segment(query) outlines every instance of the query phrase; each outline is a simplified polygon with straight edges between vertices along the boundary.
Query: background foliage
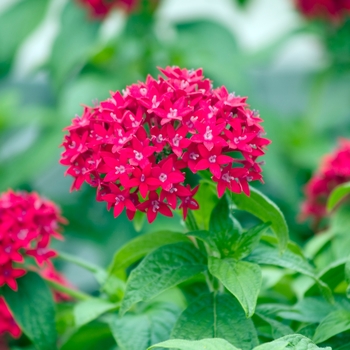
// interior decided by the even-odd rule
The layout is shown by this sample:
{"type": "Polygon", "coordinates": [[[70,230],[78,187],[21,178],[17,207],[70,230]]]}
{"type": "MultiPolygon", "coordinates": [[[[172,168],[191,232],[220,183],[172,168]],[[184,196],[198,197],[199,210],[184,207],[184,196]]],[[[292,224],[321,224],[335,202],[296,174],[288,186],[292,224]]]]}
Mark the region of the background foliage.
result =
{"type": "MultiPolygon", "coordinates": [[[[215,86],[223,85],[240,95],[249,97],[248,102],[251,107],[259,110],[269,137],[273,141],[264,158],[264,186],[256,185],[281,208],[286,218],[292,239],[303,245],[313,234],[309,225],[298,221],[298,212],[303,196],[302,188],[318,164],[321,156],[334,148],[338,137],[350,137],[350,64],[345,58],[349,34],[349,21],[336,38],[319,23],[311,23],[302,18],[289,0],[212,1],[197,1],[163,0],[154,14],[146,12],[127,16],[116,10],[104,21],[91,20],[84,9],[71,0],[5,0],[0,6],[0,192],[9,188],[35,190],[58,203],[70,223],[65,230],[65,242],[57,244],[60,250],[73,253],[101,266],[107,266],[112,259],[114,252],[130,239],[151,230],[182,229],[180,217],[172,219],[161,217],[151,226],[146,223],[135,227],[123,215],[115,219],[106,210],[104,204],[95,202],[94,190],[85,185],[80,192],[69,193],[71,179],[63,176],[64,168],[58,164],[63,127],[69,124],[71,119],[82,111],[80,104],[93,104],[95,100],[107,99],[109,90],[122,89],[128,84],[144,79],[148,73],[157,74],[156,66],[176,65],[189,68],[203,67],[205,75],[212,79],[215,86]]],[[[323,319],[324,303],[310,286],[310,299],[285,308],[262,309],[254,316],[267,327],[267,335],[271,330],[268,325],[276,322],[276,316],[288,319],[291,324],[274,324],[273,331],[282,336],[288,334],[288,327],[298,322],[303,334],[311,335],[312,321],[318,322],[323,319]],[[314,308],[312,316],[305,314],[305,307],[314,308]]],[[[95,349],[92,341],[84,336],[89,333],[94,341],[106,342],[106,348],[113,345],[111,332],[104,322],[80,321],[84,324],[61,349],[75,349],[74,341],[78,344],[86,343],[85,349],[95,349]]],[[[275,286],[276,300],[289,303],[297,302],[288,286],[292,278],[286,273],[280,274],[272,268],[263,278],[263,287],[275,286]]],[[[77,267],[68,266],[59,261],[60,267],[79,288],[91,293],[97,293],[99,287],[92,275],[77,267]]],[[[167,306],[160,297],[158,307],[150,309],[149,318],[155,325],[174,305],[167,306]]],[[[145,316],[130,316],[123,328],[143,323],[136,318],[145,316]]],[[[333,258],[321,256],[318,266],[325,267],[333,258]]],[[[127,341],[121,332],[114,332],[114,337],[122,344],[127,341]]],[[[180,311],[185,302],[176,292],[174,296],[180,311]]],[[[335,257],[344,257],[335,242],[332,250],[335,257]]],[[[345,320],[349,319],[349,311],[339,310],[335,306],[333,313],[341,312],[345,320]]],[[[324,330],[317,329],[315,337],[323,342],[324,330]]],[[[211,267],[213,275],[221,273],[213,260],[211,267]]],[[[298,294],[298,283],[304,284],[296,278],[293,291],[298,294]]],[[[240,213],[251,225],[255,220],[240,213]]],[[[117,321],[112,324],[112,329],[121,329],[117,321]]],[[[315,248],[310,244],[305,247],[314,254],[315,248]]],[[[287,261],[285,267],[296,268],[292,263],[287,261]]],[[[305,273],[305,266],[301,265],[297,271],[305,273]]],[[[344,262],[333,269],[344,269],[344,262]]],[[[266,302],[270,301],[271,295],[266,294],[266,302]]],[[[108,305],[102,305],[102,310],[108,310],[108,305]]],[[[252,312],[247,304],[246,313],[252,312]]],[[[264,288],[260,297],[264,300],[264,288]]],[[[181,312],[172,310],[171,315],[181,312]]]]}

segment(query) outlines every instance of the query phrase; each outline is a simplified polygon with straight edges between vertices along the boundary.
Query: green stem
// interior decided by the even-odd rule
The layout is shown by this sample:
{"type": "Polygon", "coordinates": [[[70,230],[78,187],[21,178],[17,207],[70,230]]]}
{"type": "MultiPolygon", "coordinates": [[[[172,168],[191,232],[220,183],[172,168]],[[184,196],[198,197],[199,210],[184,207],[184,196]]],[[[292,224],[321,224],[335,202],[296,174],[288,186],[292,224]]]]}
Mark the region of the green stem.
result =
{"type": "Polygon", "coordinates": [[[93,264],[87,262],[81,259],[66,253],[59,253],[58,258],[59,258],[68,262],[70,262],[87,270],[93,273],[97,273],[101,272],[102,269],[99,267],[93,264]]]}
{"type": "Polygon", "coordinates": [[[91,296],[87,294],[77,290],[72,289],[61,284],[53,281],[49,279],[44,278],[44,279],[50,287],[52,287],[55,291],[64,293],[76,299],[81,300],[87,300],[92,298],[91,296]]]}

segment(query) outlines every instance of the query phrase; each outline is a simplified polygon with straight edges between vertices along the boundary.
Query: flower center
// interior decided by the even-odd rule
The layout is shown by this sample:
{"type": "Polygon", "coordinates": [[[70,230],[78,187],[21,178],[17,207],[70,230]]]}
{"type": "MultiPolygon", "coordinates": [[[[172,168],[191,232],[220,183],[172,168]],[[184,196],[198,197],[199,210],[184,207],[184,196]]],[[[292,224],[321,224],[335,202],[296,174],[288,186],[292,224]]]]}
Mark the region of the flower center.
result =
{"type": "Polygon", "coordinates": [[[147,89],[145,88],[140,88],[140,92],[142,96],[145,96],[147,93],[147,89]]]}
{"type": "Polygon", "coordinates": [[[145,180],[145,176],[146,175],[142,174],[140,180],[142,182],[146,181],[145,180]]]}
{"type": "Polygon", "coordinates": [[[209,141],[213,139],[212,131],[208,125],[206,128],[206,133],[205,131],[204,138],[205,140],[209,140],[209,141]]]}
{"type": "Polygon", "coordinates": [[[125,199],[125,197],[124,196],[120,194],[121,195],[117,195],[115,198],[116,202],[116,204],[120,204],[119,203],[124,201],[125,199]]]}
{"type": "Polygon", "coordinates": [[[176,134],[172,141],[173,141],[174,146],[179,147],[180,140],[184,137],[177,135],[179,134],[176,134]]]}
{"type": "Polygon", "coordinates": [[[115,169],[116,170],[115,174],[120,174],[125,173],[126,170],[124,166],[122,165],[118,166],[116,166],[115,169]]]}
{"type": "Polygon", "coordinates": [[[199,156],[200,155],[193,152],[191,152],[189,156],[190,159],[192,160],[196,160],[199,156]]]}
{"type": "Polygon", "coordinates": [[[173,119],[171,118],[176,118],[177,116],[177,111],[178,113],[177,109],[174,109],[170,108],[169,113],[167,115],[168,118],[173,119]]]}
{"type": "Polygon", "coordinates": [[[210,156],[208,160],[209,160],[210,163],[215,163],[216,161],[217,156],[215,155],[211,155],[213,156],[210,156]]]}
{"type": "Polygon", "coordinates": [[[161,173],[159,176],[159,180],[164,183],[167,179],[167,175],[165,173],[161,173]]]}
{"type": "Polygon", "coordinates": [[[28,229],[22,229],[18,232],[17,237],[21,240],[22,240],[26,238],[28,233],[28,229]]]}
{"type": "Polygon", "coordinates": [[[11,276],[11,270],[7,269],[3,271],[3,276],[7,277],[11,276]]]}
{"type": "Polygon", "coordinates": [[[74,141],[73,140],[69,146],[70,149],[74,149],[76,146],[76,142],[74,141]]]}
{"type": "Polygon", "coordinates": [[[135,158],[140,161],[141,159],[142,161],[143,157],[142,153],[139,152],[135,150],[133,151],[135,155],[135,158]]]}
{"type": "Polygon", "coordinates": [[[163,142],[164,140],[163,135],[161,134],[159,134],[156,139],[156,142],[159,143],[163,142]]]}
{"type": "Polygon", "coordinates": [[[157,103],[157,98],[155,94],[152,99],[152,108],[157,108],[159,105],[158,101],[157,103]]]}
{"type": "Polygon", "coordinates": [[[152,207],[152,211],[155,212],[157,212],[158,211],[160,207],[159,205],[159,201],[155,200],[154,199],[151,203],[152,207]]]}
{"type": "Polygon", "coordinates": [[[230,177],[229,173],[224,173],[222,176],[222,180],[226,182],[230,182],[231,181],[231,177],[230,177]]]}

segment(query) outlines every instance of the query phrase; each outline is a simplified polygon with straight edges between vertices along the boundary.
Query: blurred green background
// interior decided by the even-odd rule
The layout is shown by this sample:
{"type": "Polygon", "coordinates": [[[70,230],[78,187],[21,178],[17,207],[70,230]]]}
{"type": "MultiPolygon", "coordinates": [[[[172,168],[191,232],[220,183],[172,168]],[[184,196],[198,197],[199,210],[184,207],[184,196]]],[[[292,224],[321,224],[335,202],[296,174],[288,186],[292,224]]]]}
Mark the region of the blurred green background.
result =
{"type": "MultiPolygon", "coordinates": [[[[82,112],[82,104],[92,105],[94,101],[108,98],[110,90],[115,91],[139,80],[144,80],[147,74],[157,75],[157,66],[177,65],[189,68],[204,68],[204,74],[212,80],[215,87],[222,85],[242,96],[249,96],[248,102],[252,108],[260,111],[268,137],[273,141],[266,153],[264,171],[265,185],[255,184],[281,207],[290,227],[292,239],[301,243],[313,234],[307,223],[300,223],[297,218],[303,195],[302,189],[319,163],[321,156],[335,148],[338,137],[350,137],[350,21],[335,29],[325,22],[308,22],[295,10],[292,0],[190,0],[161,0],[154,14],[144,11],[127,16],[120,11],[114,11],[103,21],[90,19],[87,10],[72,0],[0,0],[0,190],[15,189],[34,190],[58,203],[70,223],[65,229],[65,242],[55,243],[60,250],[72,253],[97,264],[107,266],[115,250],[132,237],[139,235],[124,214],[116,219],[106,211],[105,204],[95,202],[95,190],[84,185],[82,191],[69,193],[72,178],[64,177],[65,168],[58,164],[64,127],[70,124],[71,119],[82,112]]],[[[97,286],[91,276],[78,268],[61,265],[69,279],[82,289],[93,291],[97,286]]],[[[141,232],[167,227],[175,229],[181,225],[180,217],[174,219],[160,218],[152,225],[145,224],[141,232]]]]}

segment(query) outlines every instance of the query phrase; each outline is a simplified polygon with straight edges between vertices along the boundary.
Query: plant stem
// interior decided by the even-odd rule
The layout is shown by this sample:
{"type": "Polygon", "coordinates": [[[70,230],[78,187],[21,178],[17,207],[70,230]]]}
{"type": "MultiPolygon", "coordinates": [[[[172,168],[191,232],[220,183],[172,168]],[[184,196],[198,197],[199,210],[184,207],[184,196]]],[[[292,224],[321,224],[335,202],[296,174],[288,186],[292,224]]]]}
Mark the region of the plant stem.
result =
{"type": "Polygon", "coordinates": [[[70,296],[76,299],[81,300],[87,300],[92,298],[91,296],[83,292],[76,290],[72,289],[61,284],[53,281],[49,279],[44,278],[44,279],[48,284],[51,287],[56,291],[59,292],[61,292],[70,296]]]}
{"type": "Polygon", "coordinates": [[[59,253],[58,258],[59,258],[68,262],[70,262],[83,268],[93,273],[98,273],[102,271],[103,269],[95,265],[85,261],[81,259],[66,253],[59,253]]]}

